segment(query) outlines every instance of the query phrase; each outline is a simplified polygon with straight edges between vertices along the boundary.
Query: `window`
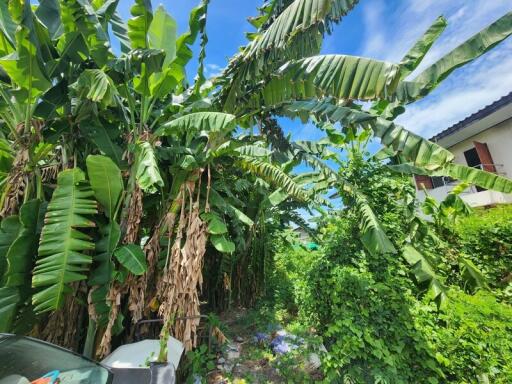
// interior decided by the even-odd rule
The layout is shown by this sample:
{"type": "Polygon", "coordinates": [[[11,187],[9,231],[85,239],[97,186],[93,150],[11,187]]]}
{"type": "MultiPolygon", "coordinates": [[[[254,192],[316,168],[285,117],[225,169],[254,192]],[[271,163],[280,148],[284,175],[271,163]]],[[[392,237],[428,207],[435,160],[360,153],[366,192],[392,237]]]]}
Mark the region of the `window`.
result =
{"type": "Polygon", "coordinates": [[[476,148],[471,148],[471,149],[464,152],[464,156],[466,160],[467,165],[470,167],[480,168],[481,162],[477,152],[476,148]]]}

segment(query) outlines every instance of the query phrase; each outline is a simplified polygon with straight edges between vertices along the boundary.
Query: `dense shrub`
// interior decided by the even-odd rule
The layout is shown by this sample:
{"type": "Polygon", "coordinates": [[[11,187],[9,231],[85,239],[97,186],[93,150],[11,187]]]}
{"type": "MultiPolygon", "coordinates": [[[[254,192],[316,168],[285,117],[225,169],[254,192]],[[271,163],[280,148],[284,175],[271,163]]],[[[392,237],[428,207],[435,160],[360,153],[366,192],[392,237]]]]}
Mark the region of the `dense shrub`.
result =
{"type": "Polygon", "coordinates": [[[410,291],[397,279],[392,279],[387,282],[377,282],[370,272],[352,267],[336,266],[322,259],[312,270],[309,278],[311,282],[310,291],[303,291],[304,295],[298,300],[306,304],[306,312],[316,314],[315,325],[324,338],[324,342],[329,352],[323,360],[323,366],[328,382],[344,382],[351,380],[355,383],[438,383],[442,376],[435,354],[426,340],[421,330],[417,328],[412,310],[416,302],[410,291]]]}
{"type": "MultiPolygon", "coordinates": [[[[319,228],[321,251],[310,252],[281,243],[274,268],[275,300],[282,303],[281,308],[293,308],[304,325],[316,328],[328,350],[322,365],[328,383],[454,383],[495,383],[502,384],[512,382],[512,341],[509,336],[512,330],[512,308],[503,302],[503,291],[498,288],[511,270],[512,207],[500,207],[481,211],[460,220],[448,238],[440,232],[435,240],[427,236],[419,246],[436,264],[437,273],[449,289],[449,303],[442,312],[415,282],[410,268],[399,254],[370,255],[359,241],[358,215],[351,207],[350,198],[344,198],[344,209],[323,218],[319,228]],[[460,268],[462,257],[471,260],[490,280],[492,293],[473,287],[469,290],[467,277],[460,268]]],[[[392,242],[399,248],[410,232],[403,213],[411,204],[406,204],[414,190],[408,178],[394,176],[383,166],[370,162],[361,167],[355,161],[346,171],[349,181],[356,180],[378,216],[392,242]]]]}
{"type": "Polygon", "coordinates": [[[308,273],[307,285],[300,281],[296,299],[301,305],[302,320],[316,327],[323,337],[329,353],[325,355],[323,368],[330,383],[351,379],[355,383],[429,383],[509,383],[512,378],[512,321],[512,307],[496,301],[492,293],[481,291],[474,295],[469,295],[457,289],[450,290],[450,303],[443,312],[439,312],[434,304],[416,299],[401,276],[386,282],[376,282],[371,273],[354,267],[336,266],[324,259],[320,259],[308,273]]]}
{"type": "Polygon", "coordinates": [[[272,296],[268,298],[276,311],[285,310],[295,316],[299,310],[303,309],[302,303],[296,303],[297,290],[302,290],[307,280],[307,273],[312,263],[319,257],[320,252],[308,249],[301,242],[298,236],[292,231],[286,231],[278,235],[274,240],[276,252],[274,256],[274,264],[271,269],[272,273],[268,282],[272,288],[271,292],[272,296]]]}
{"type": "Polygon", "coordinates": [[[487,209],[476,209],[472,215],[460,220],[456,227],[456,232],[462,245],[463,250],[467,255],[486,275],[489,279],[491,285],[497,287],[505,285],[512,282],[512,205],[505,205],[487,209]]]}
{"type": "Polygon", "coordinates": [[[493,295],[487,292],[481,291],[474,295],[469,295],[453,289],[450,293],[450,304],[445,311],[440,313],[432,306],[422,306],[416,317],[416,321],[425,336],[435,349],[438,360],[442,363],[447,383],[484,383],[503,384],[512,382],[512,340],[510,336],[512,332],[512,307],[497,302],[493,295]]]}

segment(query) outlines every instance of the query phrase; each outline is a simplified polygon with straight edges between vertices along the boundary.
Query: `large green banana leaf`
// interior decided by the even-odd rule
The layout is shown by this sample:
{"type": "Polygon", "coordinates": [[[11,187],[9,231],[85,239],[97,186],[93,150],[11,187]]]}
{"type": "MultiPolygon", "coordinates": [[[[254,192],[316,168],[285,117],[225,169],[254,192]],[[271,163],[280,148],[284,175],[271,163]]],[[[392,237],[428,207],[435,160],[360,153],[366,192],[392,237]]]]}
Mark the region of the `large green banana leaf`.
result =
{"type": "Polygon", "coordinates": [[[22,205],[20,209],[19,219],[21,226],[18,235],[11,245],[6,255],[8,266],[5,275],[5,285],[10,287],[17,286],[25,286],[30,280],[30,273],[32,269],[33,260],[37,250],[38,235],[41,229],[42,224],[41,220],[41,202],[38,200],[30,200],[22,205]]]}
{"type": "Polygon", "coordinates": [[[14,322],[18,305],[21,300],[19,293],[19,290],[15,287],[2,287],[0,290],[0,332],[5,333],[11,332],[13,322],[14,322]]]}
{"type": "Polygon", "coordinates": [[[435,272],[430,262],[425,255],[424,255],[411,245],[406,245],[403,250],[402,254],[406,261],[410,265],[418,283],[428,285],[428,295],[434,300],[435,300],[439,308],[443,308],[446,304],[448,299],[447,290],[435,272]]]}
{"type": "Polygon", "coordinates": [[[90,183],[97,201],[103,206],[106,215],[110,220],[114,220],[114,215],[118,206],[124,187],[120,169],[117,166],[109,157],[98,155],[89,155],[86,160],[87,169],[90,183]]]}
{"type": "Polygon", "coordinates": [[[309,198],[306,190],[302,188],[285,172],[275,165],[257,158],[244,157],[240,159],[241,166],[249,171],[253,174],[261,177],[268,182],[277,186],[289,195],[301,201],[308,201],[309,198]]]}
{"type": "Polygon", "coordinates": [[[165,58],[163,66],[164,68],[176,58],[176,32],[177,28],[176,21],[166,12],[164,7],[160,5],[155,12],[154,16],[149,28],[148,33],[149,47],[153,49],[162,49],[165,53],[165,58]]]}
{"type": "Polygon", "coordinates": [[[474,289],[480,288],[483,289],[489,289],[487,280],[485,276],[474,263],[470,260],[465,258],[461,258],[460,260],[462,275],[462,277],[466,283],[466,285],[474,289]]]}
{"type": "Polygon", "coordinates": [[[122,265],[129,271],[133,274],[139,276],[145,273],[147,269],[147,265],[145,255],[143,251],[139,245],[133,244],[127,244],[115,250],[114,255],[121,265],[122,265]]]}
{"type": "MultiPolygon", "coordinates": [[[[287,49],[291,39],[296,36],[302,38],[301,34],[312,27],[327,22],[338,21],[344,15],[351,10],[353,6],[357,3],[357,0],[296,0],[289,5],[275,20],[270,26],[266,29],[248,46],[243,54],[244,59],[264,53],[272,52],[287,49]]],[[[302,55],[301,57],[306,56],[310,55],[302,55]]]]}
{"type": "Polygon", "coordinates": [[[17,305],[20,300],[18,289],[15,287],[5,287],[4,284],[5,279],[4,275],[7,268],[7,261],[6,256],[11,245],[17,237],[21,227],[18,216],[10,216],[2,220],[0,231],[0,332],[10,332],[16,311],[17,305]]]}
{"type": "Polygon", "coordinates": [[[97,120],[98,119],[91,118],[80,122],[80,133],[93,144],[100,151],[105,154],[115,162],[118,166],[122,166],[124,162],[122,157],[123,151],[121,147],[114,142],[112,136],[117,132],[119,136],[121,131],[116,131],[113,126],[97,120]]]}
{"type": "Polygon", "coordinates": [[[400,72],[401,74],[401,79],[405,78],[417,68],[434,43],[444,31],[447,25],[447,21],[443,16],[439,16],[423,35],[406,54],[400,62],[399,64],[401,68],[400,72]]]}
{"type": "Polygon", "coordinates": [[[0,2],[0,30],[7,41],[13,48],[15,44],[15,38],[16,24],[12,19],[9,13],[8,6],[8,2],[2,1],[4,2],[0,2]]]}
{"type": "MultiPolygon", "coordinates": [[[[321,55],[296,61],[289,62],[281,67],[271,79],[263,88],[261,95],[266,106],[278,106],[283,103],[292,100],[297,100],[330,96],[339,99],[373,100],[386,97],[394,92],[400,77],[399,66],[391,63],[352,56],[338,55],[321,55]]],[[[252,103],[261,102],[257,94],[252,99],[252,103]]]]}
{"type": "Polygon", "coordinates": [[[95,285],[104,285],[111,282],[114,272],[114,266],[112,262],[112,255],[118,244],[121,237],[121,233],[120,226],[114,221],[109,221],[107,224],[99,223],[99,230],[100,238],[95,247],[95,253],[93,260],[95,267],[89,278],[88,284],[92,286],[95,285]]]}
{"type": "Polygon", "coordinates": [[[235,250],[235,245],[232,241],[228,240],[226,236],[224,235],[211,235],[209,238],[216,250],[222,253],[233,253],[235,250]]]}
{"type": "Polygon", "coordinates": [[[97,204],[93,197],[94,193],[86,181],[84,173],[77,168],[62,171],[58,176],[57,185],[47,209],[38,252],[38,259],[33,272],[32,285],[39,291],[34,294],[32,299],[35,311],[39,313],[58,309],[62,305],[65,295],[71,292],[70,283],[86,279],[92,257],[83,252],[94,250],[95,246],[90,237],[78,229],[95,227],[95,223],[86,216],[98,213],[97,204]]]}
{"type": "Polygon", "coordinates": [[[124,54],[128,53],[131,49],[131,43],[128,37],[128,28],[126,24],[117,12],[111,17],[110,21],[112,32],[119,41],[121,46],[121,50],[124,54]]]}
{"type": "Polygon", "coordinates": [[[7,254],[11,245],[18,235],[20,228],[19,216],[11,216],[3,219],[1,223],[0,230],[0,287],[3,283],[3,277],[7,267],[7,254]]]}
{"type": "Polygon", "coordinates": [[[60,12],[60,7],[59,0],[39,0],[36,12],[35,13],[38,18],[47,28],[49,32],[51,39],[54,40],[58,39],[64,32],[64,26],[63,28],[60,12]]]}
{"type": "Polygon", "coordinates": [[[456,69],[470,62],[484,54],[512,34],[512,12],[509,12],[499,19],[481,31],[476,34],[427,68],[411,81],[405,81],[400,83],[393,98],[403,103],[411,103],[427,95],[434,89],[448,76],[456,69]]]}
{"type": "Polygon", "coordinates": [[[356,191],[354,194],[357,208],[360,218],[360,222],[361,240],[366,249],[373,255],[379,255],[387,253],[396,253],[396,249],[389,239],[368,202],[361,194],[356,191]]]}
{"type": "Polygon", "coordinates": [[[236,126],[235,116],[233,115],[219,112],[197,112],[183,116],[164,124],[154,133],[157,135],[178,135],[185,133],[204,131],[211,132],[227,132],[234,129],[236,126]]]}
{"type": "Polygon", "coordinates": [[[502,176],[475,168],[453,163],[448,163],[443,167],[433,171],[407,163],[401,163],[403,164],[391,165],[388,167],[397,172],[409,174],[436,176],[448,176],[454,179],[460,180],[469,184],[474,184],[484,188],[502,192],[505,193],[512,193],[512,181],[502,176]]]}
{"type": "Polygon", "coordinates": [[[180,72],[180,75],[175,77],[180,80],[185,79],[185,67],[193,56],[191,48],[194,44],[201,29],[201,24],[206,16],[207,8],[209,0],[201,0],[199,5],[191,10],[189,20],[189,30],[183,34],[179,36],[176,42],[176,59],[173,61],[172,66],[176,72],[180,72]]]}
{"type": "MultiPolygon", "coordinates": [[[[30,296],[31,290],[30,283],[34,257],[37,251],[37,245],[39,234],[41,228],[42,208],[40,200],[31,200],[22,205],[19,216],[13,216],[4,220],[10,222],[14,227],[14,218],[18,223],[18,232],[16,237],[9,246],[6,256],[7,262],[7,267],[5,272],[3,281],[4,285],[0,290],[0,304],[2,308],[0,311],[0,332],[9,332],[13,331],[14,322],[18,316],[20,321],[28,324],[29,318],[19,317],[30,296]]],[[[4,235],[1,240],[5,240],[4,235]]],[[[3,227],[8,225],[2,224],[3,227]]]]}
{"type": "Polygon", "coordinates": [[[99,69],[85,69],[80,75],[76,82],[71,87],[78,98],[91,100],[100,104],[104,107],[115,105],[117,94],[118,96],[117,90],[111,78],[103,71],[99,69]]]}
{"type": "Polygon", "coordinates": [[[153,17],[151,0],[135,0],[135,4],[131,7],[131,13],[133,17],[128,21],[128,36],[130,40],[132,49],[143,48],[149,48],[148,37],[148,33],[153,17]]]}
{"type": "Polygon", "coordinates": [[[471,167],[453,163],[449,163],[444,167],[434,172],[437,175],[442,175],[449,176],[455,179],[463,181],[470,184],[474,184],[484,188],[506,193],[512,193],[512,180],[499,175],[471,167]]]}
{"type": "Polygon", "coordinates": [[[15,35],[16,25],[13,21],[8,11],[8,6],[7,2],[0,2],[0,56],[4,56],[9,54],[13,52],[15,44],[15,35]]]}
{"type": "Polygon", "coordinates": [[[164,184],[163,180],[161,176],[155,154],[153,148],[149,142],[137,143],[136,161],[135,168],[137,182],[141,189],[149,193],[154,193],[157,191],[157,187],[162,187],[164,184]]]}

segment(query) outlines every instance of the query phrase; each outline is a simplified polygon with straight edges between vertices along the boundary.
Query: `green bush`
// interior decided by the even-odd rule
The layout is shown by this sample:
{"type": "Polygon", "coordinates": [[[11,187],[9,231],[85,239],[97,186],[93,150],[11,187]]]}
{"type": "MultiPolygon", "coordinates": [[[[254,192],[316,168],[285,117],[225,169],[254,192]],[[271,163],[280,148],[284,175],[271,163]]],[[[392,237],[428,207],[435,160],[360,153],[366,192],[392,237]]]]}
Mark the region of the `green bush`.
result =
{"type": "Polygon", "coordinates": [[[464,252],[487,276],[492,286],[501,286],[505,285],[512,280],[512,205],[504,205],[489,209],[476,209],[473,214],[460,220],[456,228],[456,232],[459,238],[464,252]]]}
{"type": "MultiPolygon", "coordinates": [[[[512,309],[504,299],[502,279],[511,271],[512,206],[478,211],[460,220],[448,237],[430,227],[435,236],[420,238],[417,245],[433,263],[436,273],[449,290],[449,302],[442,313],[425,293],[425,285],[418,286],[410,267],[399,254],[372,255],[365,250],[359,238],[359,219],[349,198],[344,198],[344,209],[324,217],[319,226],[321,249],[316,252],[309,252],[300,247],[292,247],[281,241],[275,260],[274,276],[276,307],[296,311],[303,326],[316,328],[328,351],[323,358],[322,366],[328,383],[374,384],[431,383],[475,384],[512,382],[512,309]],[[465,275],[460,263],[464,257],[481,269],[490,281],[491,293],[469,285],[471,278],[465,275]]],[[[391,240],[398,248],[406,241],[410,230],[404,216],[414,190],[408,178],[390,175],[388,168],[369,162],[361,168],[356,162],[347,172],[348,181],[360,180],[358,188],[364,192],[391,240]]]]}
{"type": "Polygon", "coordinates": [[[274,240],[275,253],[268,284],[272,287],[270,300],[276,311],[285,310],[294,316],[301,307],[295,302],[296,291],[306,279],[305,273],[313,262],[317,259],[320,253],[319,251],[307,249],[301,241],[296,233],[290,230],[286,230],[276,236],[274,240]]]}
{"type": "Polygon", "coordinates": [[[376,281],[373,274],[361,268],[336,265],[322,257],[309,270],[307,279],[296,283],[296,300],[299,304],[302,322],[315,327],[323,338],[328,351],[323,360],[323,367],[327,383],[350,382],[359,384],[380,383],[499,383],[510,383],[512,379],[512,307],[498,302],[491,293],[482,291],[469,295],[455,288],[449,292],[450,301],[444,312],[439,312],[434,303],[418,300],[408,286],[408,279],[404,276],[397,276],[385,282],[376,281]]]}
{"type": "Polygon", "coordinates": [[[327,382],[379,383],[439,383],[443,375],[433,352],[420,329],[415,325],[414,314],[411,310],[415,304],[415,300],[410,291],[402,286],[401,282],[394,279],[385,283],[376,281],[372,273],[352,267],[336,266],[322,259],[310,272],[310,290],[298,299],[305,304],[305,312],[316,314],[316,320],[314,325],[323,336],[328,351],[323,360],[323,367],[327,382]]]}
{"type": "Polygon", "coordinates": [[[422,311],[418,312],[417,321],[424,334],[435,349],[439,361],[444,364],[443,369],[448,383],[484,383],[503,384],[512,382],[512,340],[510,336],[512,332],[512,307],[498,302],[490,293],[481,291],[474,295],[468,295],[462,292],[451,290],[450,295],[450,304],[444,313],[437,313],[436,309],[431,306],[423,306],[422,311]]]}

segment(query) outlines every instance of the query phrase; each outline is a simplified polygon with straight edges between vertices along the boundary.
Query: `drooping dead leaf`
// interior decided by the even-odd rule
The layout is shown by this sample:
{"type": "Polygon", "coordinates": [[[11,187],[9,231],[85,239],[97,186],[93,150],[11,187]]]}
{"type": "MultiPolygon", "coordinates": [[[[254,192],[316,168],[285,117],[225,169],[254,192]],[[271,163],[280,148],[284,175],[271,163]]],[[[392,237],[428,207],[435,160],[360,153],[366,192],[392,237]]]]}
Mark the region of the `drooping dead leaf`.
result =
{"type": "Polygon", "coordinates": [[[215,326],[215,327],[212,328],[212,336],[216,339],[218,343],[222,345],[226,343],[228,340],[227,338],[224,334],[219,328],[215,326]]]}
{"type": "Polygon", "coordinates": [[[197,330],[200,320],[200,312],[199,291],[203,283],[202,270],[204,254],[206,249],[207,235],[207,224],[201,220],[198,200],[194,201],[194,194],[195,186],[189,180],[180,194],[179,198],[183,197],[178,227],[175,239],[170,252],[170,258],[166,269],[159,282],[158,291],[158,298],[161,303],[159,313],[163,317],[165,325],[173,319],[181,317],[187,317],[182,321],[175,321],[172,334],[183,343],[187,352],[197,345],[197,330]],[[184,198],[186,192],[188,199],[184,198]]]}
{"type": "Polygon", "coordinates": [[[136,185],[133,191],[131,196],[127,215],[123,224],[125,231],[125,235],[123,239],[123,244],[132,244],[136,243],[138,239],[140,223],[143,212],[142,198],[143,194],[142,191],[138,185],[136,185]]]}
{"type": "Polygon", "coordinates": [[[100,344],[96,353],[98,357],[102,358],[109,354],[111,350],[112,331],[119,312],[121,301],[121,294],[122,288],[116,281],[111,287],[107,296],[106,300],[110,307],[109,319],[104,333],[101,340],[100,344]]]}
{"type": "Polygon", "coordinates": [[[5,181],[5,189],[2,198],[2,207],[0,211],[0,216],[3,218],[17,213],[19,207],[23,199],[26,187],[28,183],[28,175],[26,168],[29,161],[29,153],[27,149],[22,149],[17,154],[13,162],[12,167],[5,181]]]}
{"type": "Polygon", "coordinates": [[[82,284],[76,283],[72,285],[73,293],[66,296],[63,307],[50,315],[39,336],[43,340],[55,344],[74,351],[78,351],[80,344],[80,336],[79,338],[80,327],[87,314],[85,308],[80,302],[79,297],[85,294],[86,287],[82,284]]]}

